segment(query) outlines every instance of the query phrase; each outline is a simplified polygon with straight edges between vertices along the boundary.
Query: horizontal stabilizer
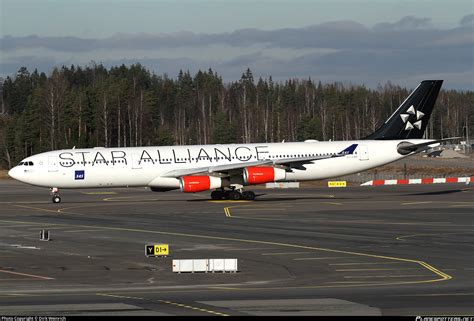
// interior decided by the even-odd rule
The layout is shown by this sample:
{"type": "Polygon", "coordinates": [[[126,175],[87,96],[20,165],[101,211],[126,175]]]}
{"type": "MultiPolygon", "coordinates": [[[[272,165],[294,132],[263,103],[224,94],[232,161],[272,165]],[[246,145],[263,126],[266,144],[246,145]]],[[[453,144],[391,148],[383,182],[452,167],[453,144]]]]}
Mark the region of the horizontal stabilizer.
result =
{"type": "Polygon", "coordinates": [[[418,144],[414,144],[407,142],[402,142],[397,146],[397,150],[399,154],[403,155],[407,155],[411,153],[418,153],[422,151],[423,151],[436,146],[431,146],[438,144],[442,142],[455,140],[463,138],[461,137],[453,137],[451,138],[447,138],[418,144]]]}

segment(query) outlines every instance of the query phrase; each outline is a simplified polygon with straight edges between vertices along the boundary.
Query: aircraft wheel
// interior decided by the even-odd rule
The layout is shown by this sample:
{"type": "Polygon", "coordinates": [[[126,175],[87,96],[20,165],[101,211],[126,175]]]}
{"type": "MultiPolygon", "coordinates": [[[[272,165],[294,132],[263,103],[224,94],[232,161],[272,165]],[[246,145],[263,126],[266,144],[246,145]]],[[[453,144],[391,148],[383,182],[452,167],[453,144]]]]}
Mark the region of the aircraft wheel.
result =
{"type": "Polygon", "coordinates": [[[214,200],[221,200],[225,197],[225,193],[222,191],[213,191],[211,194],[211,198],[214,200]]]}
{"type": "Polygon", "coordinates": [[[243,199],[248,200],[255,200],[256,195],[255,194],[254,192],[250,191],[245,191],[247,192],[243,192],[243,199]]]}
{"type": "Polygon", "coordinates": [[[240,192],[233,190],[228,193],[228,196],[227,196],[229,200],[241,200],[242,198],[242,194],[240,192]]]}
{"type": "Polygon", "coordinates": [[[53,195],[52,202],[55,203],[60,203],[61,201],[61,199],[59,195],[55,195],[54,197],[53,195]]]}

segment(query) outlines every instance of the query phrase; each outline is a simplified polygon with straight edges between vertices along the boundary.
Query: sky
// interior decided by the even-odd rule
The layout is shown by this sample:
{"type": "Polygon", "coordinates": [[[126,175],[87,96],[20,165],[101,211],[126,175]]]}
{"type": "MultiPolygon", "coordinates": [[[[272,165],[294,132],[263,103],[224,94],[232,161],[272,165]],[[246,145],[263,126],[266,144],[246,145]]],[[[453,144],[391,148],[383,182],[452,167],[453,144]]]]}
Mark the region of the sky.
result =
{"type": "Polygon", "coordinates": [[[165,73],[174,78],[180,69],[192,71],[211,68],[223,76],[225,81],[236,81],[248,67],[256,77],[271,77],[283,81],[290,78],[310,78],[324,82],[338,81],[375,87],[388,81],[412,88],[420,81],[429,78],[445,78],[445,88],[474,90],[474,2],[461,0],[446,1],[434,0],[328,0],[324,1],[294,0],[178,0],[171,1],[147,0],[0,0],[0,77],[13,76],[22,65],[49,73],[54,67],[65,64],[86,65],[93,61],[109,66],[139,62],[157,74],[165,73]]]}

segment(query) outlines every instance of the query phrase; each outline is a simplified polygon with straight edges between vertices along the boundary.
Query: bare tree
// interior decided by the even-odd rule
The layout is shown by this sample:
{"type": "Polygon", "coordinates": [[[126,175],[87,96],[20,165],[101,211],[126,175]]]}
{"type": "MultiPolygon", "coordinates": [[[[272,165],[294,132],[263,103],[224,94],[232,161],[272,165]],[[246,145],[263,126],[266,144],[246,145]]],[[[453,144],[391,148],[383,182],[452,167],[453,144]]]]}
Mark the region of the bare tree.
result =
{"type": "Polygon", "coordinates": [[[60,113],[64,105],[67,89],[67,81],[59,70],[55,68],[51,76],[46,83],[46,86],[44,94],[44,105],[47,113],[48,121],[47,121],[49,129],[50,137],[50,146],[51,150],[56,149],[57,145],[57,141],[56,137],[59,136],[57,132],[60,127],[60,113]]]}

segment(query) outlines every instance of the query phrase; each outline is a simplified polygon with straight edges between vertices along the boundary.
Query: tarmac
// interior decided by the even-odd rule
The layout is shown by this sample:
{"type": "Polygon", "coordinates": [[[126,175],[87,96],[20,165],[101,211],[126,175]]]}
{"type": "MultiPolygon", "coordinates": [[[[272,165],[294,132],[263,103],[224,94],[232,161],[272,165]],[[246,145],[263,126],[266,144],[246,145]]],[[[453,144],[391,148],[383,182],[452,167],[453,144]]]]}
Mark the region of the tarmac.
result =
{"type": "Polygon", "coordinates": [[[48,189],[34,187],[4,179],[0,183],[0,315],[217,315],[474,315],[474,191],[471,185],[459,184],[333,188],[321,187],[279,190],[253,189],[258,196],[256,201],[212,201],[208,193],[184,194],[180,192],[155,193],[145,189],[61,190],[62,204],[52,204],[48,189]],[[172,273],[172,259],[238,258],[238,273],[172,273]],[[169,257],[145,257],[145,245],[169,243],[169,257]],[[39,234],[42,229],[50,231],[51,241],[39,241],[39,234]]]}

